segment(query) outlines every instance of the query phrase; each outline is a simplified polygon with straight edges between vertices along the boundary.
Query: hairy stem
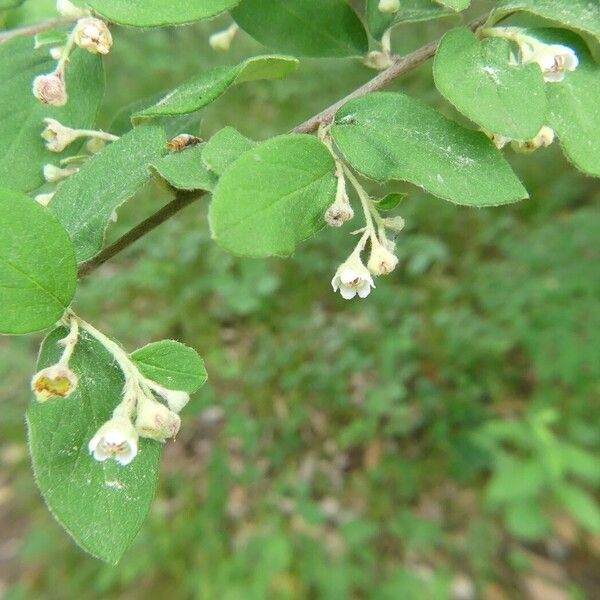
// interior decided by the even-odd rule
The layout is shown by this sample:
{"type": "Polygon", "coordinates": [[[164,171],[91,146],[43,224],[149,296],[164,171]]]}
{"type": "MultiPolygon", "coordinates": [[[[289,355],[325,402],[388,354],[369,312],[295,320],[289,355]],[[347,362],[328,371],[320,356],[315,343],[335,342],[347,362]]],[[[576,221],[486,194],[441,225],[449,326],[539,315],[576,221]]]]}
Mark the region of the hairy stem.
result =
{"type": "Polygon", "coordinates": [[[14,37],[21,36],[35,35],[41,32],[46,31],[72,23],[73,19],[63,18],[58,18],[39,23],[10,30],[0,32],[0,43],[4,42],[14,37]]]}
{"type": "MultiPolygon", "coordinates": [[[[348,95],[296,127],[291,131],[295,133],[309,133],[317,130],[321,124],[329,124],[333,119],[335,114],[344,104],[353,99],[381,89],[434,56],[439,44],[438,39],[422,47],[407,55],[394,57],[391,66],[348,95]]],[[[144,221],[139,224],[115,242],[90,259],[79,266],[79,276],[84,277],[178,212],[206,193],[204,192],[189,193],[191,192],[178,192],[174,200],[144,221]]],[[[468,26],[471,30],[476,30],[486,23],[491,13],[483,16],[471,22],[468,26]]]]}

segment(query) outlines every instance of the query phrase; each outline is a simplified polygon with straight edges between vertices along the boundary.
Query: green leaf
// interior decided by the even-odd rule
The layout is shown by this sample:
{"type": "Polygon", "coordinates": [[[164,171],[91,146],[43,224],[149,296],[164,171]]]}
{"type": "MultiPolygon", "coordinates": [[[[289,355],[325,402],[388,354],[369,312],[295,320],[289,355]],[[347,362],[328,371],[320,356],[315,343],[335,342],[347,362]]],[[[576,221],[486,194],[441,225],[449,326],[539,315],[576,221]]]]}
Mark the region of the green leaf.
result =
{"type": "Polygon", "coordinates": [[[149,344],[133,352],[131,357],[139,368],[144,376],[170,389],[190,392],[194,392],[206,382],[207,376],[203,361],[195,350],[179,342],[172,340],[165,340],[149,344]]]}
{"type": "Polygon", "coordinates": [[[487,500],[493,506],[506,503],[530,501],[540,493],[544,484],[544,475],[542,467],[536,462],[530,461],[518,461],[511,458],[504,458],[496,469],[486,491],[487,500]]]}
{"type": "Polygon", "coordinates": [[[600,8],[597,0],[570,0],[566,1],[552,0],[501,0],[498,7],[494,11],[492,18],[494,23],[511,13],[519,11],[525,11],[571,28],[591,34],[600,40],[600,8]]]}
{"type": "Polygon", "coordinates": [[[62,27],[36,33],[34,37],[34,50],[46,46],[60,46],[65,44],[66,42],[68,30],[64,27],[62,27]]]}
{"type": "Polygon", "coordinates": [[[238,7],[232,11],[232,15],[240,27],[262,44],[277,51],[290,53],[300,56],[323,57],[335,57],[364,56],[368,50],[368,39],[364,28],[358,16],[344,0],[285,0],[242,0],[238,7]]]}
{"type": "Polygon", "coordinates": [[[600,508],[594,498],[580,487],[573,485],[564,484],[556,490],[557,497],[573,518],[591,532],[595,534],[600,533],[600,508]]]}
{"type": "Polygon", "coordinates": [[[145,27],[185,24],[211,18],[229,10],[239,3],[239,0],[148,0],[87,0],[87,4],[92,7],[95,11],[108,20],[118,24],[145,27]]]}
{"type": "Polygon", "coordinates": [[[61,159],[77,153],[81,144],[74,143],[62,153],[56,153],[46,150],[41,134],[44,128],[43,119],[49,117],[56,119],[66,126],[77,128],[91,128],[94,124],[99,104],[102,98],[104,83],[102,62],[99,57],[81,49],[74,50],[66,70],[66,82],[69,100],[64,107],[53,107],[40,103],[32,94],[32,83],[35,76],[52,71],[56,64],[49,56],[47,49],[33,50],[32,38],[18,37],[0,44],[0,144],[0,181],[3,185],[23,191],[33,191],[44,183],[42,172],[43,165],[50,162],[57,163],[61,159]]]}
{"type": "MultiPolygon", "coordinates": [[[[112,411],[120,401],[124,382],[121,371],[115,367],[113,357],[96,341],[82,331],[69,365],[79,378],[78,386],[68,398],[53,398],[44,403],[32,402],[27,412],[30,450],[36,481],[49,508],[56,519],[82,548],[94,556],[113,564],[117,563],[138,532],[148,512],[156,487],[162,445],[154,441],[140,438],[138,454],[128,466],[122,466],[114,461],[97,462],[88,453],[88,443],[102,424],[111,417],[112,411]]],[[[59,328],[48,334],[42,346],[37,368],[41,369],[56,363],[62,351],[57,342],[67,334],[66,328],[59,328]]]]}
{"type": "Polygon", "coordinates": [[[210,220],[213,237],[225,248],[237,254],[255,257],[274,255],[286,256],[291,254],[298,243],[312,236],[324,226],[324,212],[334,199],[335,192],[334,161],[326,148],[319,140],[310,136],[295,134],[279,136],[257,145],[245,153],[223,173],[215,190],[210,210],[210,220]]]}
{"type": "Polygon", "coordinates": [[[471,4],[471,0],[434,0],[439,4],[443,6],[451,9],[458,12],[466,10],[471,4]]]}
{"type": "Polygon", "coordinates": [[[0,10],[6,10],[17,7],[17,6],[21,5],[24,1],[25,0],[0,0],[0,10]]]}
{"type": "Polygon", "coordinates": [[[397,179],[408,181],[439,197],[458,204],[474,206],[490,206],[511,203],[527,197],[527,193],[501,154],[483,133],[465,129],[419,101],[402,94],[390,93],[375,93],[350,101],[338,111],[331,131],[336,144],[349,163],[367,177],[380,181],[397,179]]]}
{"type": "Polygon", "coordinates": [[[203,190],[212,191],[218,179],[214,174],[208,171],[202,160],[202,152],[205,144],[198,144],[177,152],[172,152],[162,157],[155,160],[149,167],[153,170],[175,188],[185,190],[203,190]]]}
{"type": "Polygon", "coordinates": [[[244,136],[233,127],[225,127],[212,136],[205,146],[202,155],[202,159],[207,168],[220,176],[231,164],[245,152],[252,148],[256,143],[244,136]]]}
{"type": "Polygon", "coordinates": [[[406,193],[393,192],[387,195],[376,203],[377,209],[385,211],[393,210],[395,208],[407,197],[406,193]]]}
{"type": "Polygon", "coordinates": [[[580,170],[592,176],[600,177],[600,66],[595,62],[586,46],[578,37],[563,30],[536,30],[531,33],[544,37],[548,41],[552,40],[572,47],[576,50],[579,60],[579,65],[575,71],[567,73],[563,82],[548,84],[546,88],[549,108],[547,117],[548,125],[556,131],[565,155],[580,170]]]}
{"type": "Polygon", "coordinates": [[[538,64],[518,65],[509,65],[511,47],[508,41],[497,38],[480,41],[476,35],[464,26],[450,31],[443,38],[435,58],[434,75],[437,88],[457,109],[485,130],[520,141],[532,139],[545,124],[546,110],[546,100],[543,76],[538,64]]]}
{"type": "Polygon", "coordinates": [[[0,291],[0,334],[22,334],[45,329],[58,321],[72,300],[76,289],[77,269],[72,244],[62,226],[50,211],[20,192],[0,187],[0,291]]]}
{"type": "Polygon", "coordinates": [[[131,119],[134,123],[144,119],[162,116],[177,115],[194,112],[206,106],[224,94],[227,89],[233,85],[257,79],[276,79],[285,77],[297,68],[298,60],[292,57],[272,55],[266,55],[251,58],[235,66],[217,67],[187,81],[171,91],[155,104],[133,114],[131,119]]]}
{"type": "Polygon", "coordinates": [[[383,13],[378,10],[379,0],[367,0],[367,22],[370,33],[377,39],[381,38],[384,32],[388,29],[402,23],[423,21],[446,17],[455,16],[457,11],[443,6],[433,0],[401,0],[400,9],[394,13],[383,13]]]}
{"type": "Polygon", "coordinates": [[[73,242],[77,258],[80,262],[89,258],[99,251],[103,244],[105,231],[115,210],[124,202],[133,196],[151,177],[148,166],[163,154],[166,141],[163,130],[157,127],[148,126],[136,128],[108,146],[83,164],[79,172],[69,177],[60,187],[49,205],[67,230],[73,242]]]}
{"type": "Polygon", "coordinates": [[[522,539],[529,540],[538,540],[547,535],[551,529],[551,525],[549,521],[542,511],[538,502],[534,501],[522,501],[509,504],[505,511],[506,525],[510,532],[522,539]]]}

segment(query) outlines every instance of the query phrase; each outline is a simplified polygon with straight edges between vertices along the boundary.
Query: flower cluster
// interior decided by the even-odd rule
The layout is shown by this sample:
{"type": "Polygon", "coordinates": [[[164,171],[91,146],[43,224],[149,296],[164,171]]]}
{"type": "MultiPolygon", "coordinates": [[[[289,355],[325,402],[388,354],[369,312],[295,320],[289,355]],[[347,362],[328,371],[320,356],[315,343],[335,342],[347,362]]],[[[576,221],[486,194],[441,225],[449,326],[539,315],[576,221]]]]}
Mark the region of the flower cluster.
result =
{"type": "Polygon", "coordinates": [[[55,69],[49,73],[40,75],[35,78],[32,85],[33,94],[40,102],[54,106],[64,106],[68,101],[68,96],[66,84],[66,67],[69,61],[70,54],[76,45],[92,53],[108,54],[112,45],[112,37],[106,23],[101,20],[90,16],[89,11],[78,7],[67,0],[57,0],[57,11],[63,16],[70,19],[77,20],[74,27],[68,35],[64,47],[53,48],[49,51],[53,59],[57,61],[55,69]]]}

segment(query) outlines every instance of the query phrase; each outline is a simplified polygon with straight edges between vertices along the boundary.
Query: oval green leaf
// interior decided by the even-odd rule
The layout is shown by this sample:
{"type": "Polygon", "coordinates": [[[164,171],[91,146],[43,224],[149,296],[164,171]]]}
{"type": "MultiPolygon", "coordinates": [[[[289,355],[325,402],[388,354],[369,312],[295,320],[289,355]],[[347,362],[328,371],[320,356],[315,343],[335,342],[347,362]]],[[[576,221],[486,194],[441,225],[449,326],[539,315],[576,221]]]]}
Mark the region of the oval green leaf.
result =
{"type": "Polygon", "coordinates": [[[108,20],[118,24],[145,27],[186,24],[214,17],[232,8],[239,3],[239,0],[197,0],[193,1],[187,0],[87,0],[87,4],[93,8],[96,12],[108,20]]]}
{"type": "Polygon", "coordinates": [[[537,64],[515,65],[509,64],[511,48],[508,41],[497,38],[480,41],[476,35],[464,26],[452,30],[443,37],[435,58],[434,75],[437,88],[458,110],[487,131],[521,141],[533,138],[545,124],[546,110],[546,98],[543,76],[537,64]]]}
{"type": "Polygon", "coordinates": [[[402,94],[381,92],[369,95],[350,101],[337,112],[332,132],[335,142],[349,163],[364,175],[377,181],[405,180],[421,187],[434,195],[458,204],[474,206],[494,206],[518,201],[527,197],[527,192],[501,154],[483,133],[466,129],[419,101],[402,94]]]}
{"type": "MultiPolygon", "coordinates": [[[[27,412],[30,450],[36,481],[52,514],[80,546],[94,556],[115,565],[137,534],[148,512],[156,487],[162,445],[152,440],[140,439],[138,454],[128,466],[122,466],[114,461],[97,462],[88,452],[88,443],[102,424],[109,419],[115,406],[120,402],[124,380],[112,357],[103,346],[83,332],[80,337],[69,365],[78,377],[78,386],[68,398],[54,398],[42,403],[33,400],[27,412]]],[[[40,352],[38,370],[58,362],[62,349],[56,343],[66,335],[67,330],[61,327],[50,333],[45,339],[40,352]]]]}
{"type": "Polygon", "coordinates": [[[205,146],[202,155],[202,160],[208,169],[220,176],[236,159],[254,146],[255,142],[247,138],[239,132],[234,127],[225,127],[212,136],[205,146]]]}
{"type": "Polygon", "coordinates": [[[246,256],[261,257],[272,255],[289,256],[298,243],[312,236],[325,225],[323,214],[334,199],[335,192],[334,161],[326,148],[316,137],[294,134],[275,137],[248,150],[223,173],[215,190],[210,210],[210,220],[213,237],[224,247],[234,253],[246,256]]]}
{"type": "Polygon", "coordinates": [[[58,321],[72,300],[76,289],[77,271],[73,246],[66,232],[51,212],[20,192],[0,187],[0,287],[0,334],[22,334],[46,329],[58,321]]]}
{"type": "Polygon", "coordinates": [[[262,44],[277,51],[291,53],[299,56],[322,57],[344,57],[365,55],[368,50],[368,41],[366,32],[359,18],[345,0],[268,0],[242,0],[238,7],[231,12],[239,26],[262,44]]]}
{"type": "Polygon", "coordinates": [[[172,340],[164,340],[143,346],[130,355],[144,376],[170,389],[193,392],[206,383],[207,375],[203,360],[195,350],[179,342],[172,340]]]}
{"type": "Polygon", "coordinates": [[[205,144],[198,144],[180,151],[172,152],[155,160],[150,166],[151,170],[155,171],[158,175],[168,182],[173,188],[184,190],[201,190],[212,191],[218,179],[216,175],[208,170],[202,160],[202,152],[205,144]]]}
{"type": "Polygon", "coordinates": [[[186,114],[197,111],[211,103],[225,93],[230,86],[258,79],[276,79],[285,77],[297,68],[298,60],[292,57],[272,55],[266,55],[251,58],[238,65],[225,67],[217,67],[187,81],[169,92],[156,103],[132,115],[132,121],[135,123],[148,118],[186,114]]]}

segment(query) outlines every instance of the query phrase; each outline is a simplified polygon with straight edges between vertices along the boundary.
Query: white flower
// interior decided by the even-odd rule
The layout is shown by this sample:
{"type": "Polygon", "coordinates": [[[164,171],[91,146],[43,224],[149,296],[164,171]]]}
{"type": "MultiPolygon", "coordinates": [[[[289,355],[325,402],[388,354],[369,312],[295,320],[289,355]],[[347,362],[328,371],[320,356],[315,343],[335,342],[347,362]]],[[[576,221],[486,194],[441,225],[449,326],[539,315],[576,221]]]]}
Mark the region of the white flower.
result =
{"type": "Polygon", "coordinates": [[[239,27],[234,23],[228,28],[222,31],[212,34],[209,38],[209,44],[214,50],[223,51],[228,51],[239,29],[239,27]]]}
{"type": "Polygon", "coordinates": [[[59,397],[66,398],[76,389],[78,381],[76,374],[67,367],[60,364],[55,364],[40,371],[33,376],[31,382],[31,388],[39,402],[44,402],[53,397],[59,397]]]}
{"type": "Polygon", "coordinates": [[[61,152],[70,144],[79,137],[77,131],[69,127],[63,125],[58,121],[52,118],[45,118],[44,121],[46,127],[40,136],[46,141],[46,148],[51,151],[56,152],[61,152]]]}
{"type": "Polygon", "coordinates": [[[56,182],[78,172],[79,168],[61,168],[51,164],[46,164],[43,169],[44,178],[49,182],[56,182]]]}
{"type": "Polygon", "coordinates": [[[574,71],[577,67],[579,63],[578,57],[572,48],[558,44],[545,44],[540,42],[534,43],[527,43],[527,37],[524,42],[520,44],[522,62],[526,64],[531,63],[537,63],[540,67],[543,73],[545,82],[559,82],[564,79],[566,71],[574,71]]]}
{"type": "Polygon", "coordinates": [[[378,10],[383,13],[393,13],[397,12],[400,8],[400,0],[380,0],[378,6],[378,10]]]}
{"type": "Polygon", "coordinates": [[[49,193],[45,193],[37,194],[34,199],[40,204],[43,206],[48,206],[48,205],[54,196],[56,192],[53,192],[49,193]]]}
{"type": "Polygon", "coordinates": [[[372,246],[371,253],[367,265],[369,271],[376,276],[389,274],[391,272],[395,269],[398,263],[398,258],[387,249],[375,238],[371,241],[372,246]]]}
{"type": "Polygon", "coordinates": [[[109,53],[113,43],[112,36],[108,27],[104,21],[91,17],[87,17],[79,20],[74,31],[74,39],[76,44],[81,48],[95,54],[99,53],[105,55],[109,53]]]}
{"type": "Polygon", "coordinates": [[[141,437],[153,439],[163,443],[169,438],[174,438],[179,430],[181,422],[180,416],[161,403],[153,399],[144,397],[139,400],[135,425],[136,428],[141,437]]]}
{"type": "Polygon", "coordinates": [[[77,19],[84,16],[88,14],[86,10],[76,6],[68,0],[57,0],[56,5],[56,9],[59,14],[64,17],[70,19],[77,19]]]}
{"type": "Polygon", "coordinates": [[[130,463],[136,455],[138,451],[138,433],[129,419],[122,417],[114,417],[103,424],[88,444],[88,449],[96,461],[104,461],[110,458],[113,458],[122,465],[126,465],[130,463]]]}
{"type": "Polygon", "coordinates": [[[51,73],[40,75],[34,79],[32,90],[35,97],[43,103],[55,106],[62,106],[66,104],[68,99],[63,75],[59,70],[51,73]]]}
{"type": "Polygon", "coordinates": [[[524,142],[513,141],[511,145],[516,152],[523,153],[529,153],[534,151],[541,147],[547,147],[553,143],[555,136],[554,130],[547,126],[543,126],[535,137],[524,142]]]}
{"type": "Polygon", "coordinates": [[[347,300],[354,298],[358,294],[359,298],[364,298],[368,296],[372,288],[375,288],[374,282],[368,270],[363,264],[358,254],[353,253],[337,270],[331,282],[334,292],[340,291],[343,298],[347,300]]]}

